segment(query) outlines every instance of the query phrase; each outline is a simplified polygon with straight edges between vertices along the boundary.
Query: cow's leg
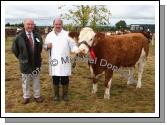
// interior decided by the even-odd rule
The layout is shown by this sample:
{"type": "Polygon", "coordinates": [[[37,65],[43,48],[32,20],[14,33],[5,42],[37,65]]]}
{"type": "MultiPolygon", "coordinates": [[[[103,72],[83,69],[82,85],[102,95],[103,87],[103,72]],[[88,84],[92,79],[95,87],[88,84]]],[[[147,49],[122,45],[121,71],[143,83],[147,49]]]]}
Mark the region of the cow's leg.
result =
{"type": "Polygon", "coordinates": [[[93,83],[92,94],[95,94],[97,91],[98,84],[97,83],[97,78],[95,76],[93,79],[93,83]]]}
{"type": "Polygon", "coordinates": [[[142,60],[138,63],[138,80],[136,88],[141,88],[141,81],[144,67],[145,62],[144,59],[142,60]]]}
{"type": "Polygon", "coordinates": [[[153,46],[154,45],[155,39],[155,35],[153,34],[151,42],[153,46]]]}
{"type": "Polygon", "coordinates": [[[94,74],[92,66],[90,64],[90,66],[89,69],[90,67],[91,76],[93,79],[93,83],[92,94],[95,94],[97,91],[97,85],[98,87],[97,80],[97,76],[94,75],[96,74],[94,74]]]}
{"type": "Polygon", "coordinates": [[[153,46],[154,44],[154,40],[152,38],[151,42],[153,46]]]}
{"type": "Polygon", "coordinates": [[[143,72],[144,66],[146,59],[146,54],[143,48],[142,49],[141,55],[138,62],[138,80],[136,88],[141,88],[141,81],[143,72]]]}
{"type": "Polygon", "coordinates": [[[111,71],[105,71],[105,88],[104,99],[110,99],[110,89],[112,81],[112,76],[113,72],[111,71]]]}
{"type": "Polygon", "coordinates": [[[131,84],[134,83],[134,76],[133,78],[134,71],[134,67],[130,67],[129,70],[129,77],[127,83],[127,84],[131,84]]]}

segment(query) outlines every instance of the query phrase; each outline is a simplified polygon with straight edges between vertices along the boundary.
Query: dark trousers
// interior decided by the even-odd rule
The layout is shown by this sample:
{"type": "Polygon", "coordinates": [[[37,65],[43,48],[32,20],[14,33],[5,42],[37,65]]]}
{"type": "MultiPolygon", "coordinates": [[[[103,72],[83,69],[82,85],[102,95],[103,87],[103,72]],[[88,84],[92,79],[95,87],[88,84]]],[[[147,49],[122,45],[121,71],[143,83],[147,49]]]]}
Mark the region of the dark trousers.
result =
{"type": "Polygon", "coordinates": [[[60,81],[62,85],[66,85],[69,84],[69,76],[52,76],[53,82],[54,83],[52,84],[59,85],[60,81]]]}

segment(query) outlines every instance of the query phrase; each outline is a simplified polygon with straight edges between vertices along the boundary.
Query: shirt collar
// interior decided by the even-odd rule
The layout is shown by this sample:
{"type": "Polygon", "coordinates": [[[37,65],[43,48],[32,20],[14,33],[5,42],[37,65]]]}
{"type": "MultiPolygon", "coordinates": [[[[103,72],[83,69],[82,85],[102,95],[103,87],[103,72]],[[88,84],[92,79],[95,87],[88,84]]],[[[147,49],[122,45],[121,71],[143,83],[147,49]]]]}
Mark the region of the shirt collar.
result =
{"type": "MultiPolygon", "coordinates": [[[[63,28],[58,34],[62,34],[64,32],[63,28]]],[[[56,33],[53,28],[53,31],[56,35],[56,33]]]]}
{"type": "Polygon", "coordinates": [[[31,36],[34,34],[32,32],[30,33],[29,32],[25,31],[27,36],[30,34],[32,35],[31,36]]]}

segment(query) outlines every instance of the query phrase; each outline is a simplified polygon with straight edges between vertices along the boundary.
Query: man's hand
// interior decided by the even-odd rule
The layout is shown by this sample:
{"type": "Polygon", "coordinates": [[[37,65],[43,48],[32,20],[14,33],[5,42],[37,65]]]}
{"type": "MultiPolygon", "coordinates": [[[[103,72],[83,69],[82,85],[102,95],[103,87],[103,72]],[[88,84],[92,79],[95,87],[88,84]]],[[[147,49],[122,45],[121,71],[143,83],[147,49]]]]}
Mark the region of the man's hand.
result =
{"type": "Polygon", "coordinates": [[[48,43],[47,46],[48,49],[51,49],[52,47],[52,43],[48,43]]]}
{"type": "Polygon", "coordinates": [[[80,51],[78,47],[74,52],[76,54],[80,53],[80,51]]]}

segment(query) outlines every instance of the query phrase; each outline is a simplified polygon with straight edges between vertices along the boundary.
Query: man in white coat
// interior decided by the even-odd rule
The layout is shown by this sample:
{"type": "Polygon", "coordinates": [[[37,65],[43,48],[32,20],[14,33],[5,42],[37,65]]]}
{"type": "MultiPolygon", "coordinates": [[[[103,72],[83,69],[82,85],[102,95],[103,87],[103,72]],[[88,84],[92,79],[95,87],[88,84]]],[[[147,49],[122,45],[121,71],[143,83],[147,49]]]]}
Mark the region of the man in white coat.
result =
{"type": "Polygon", "coordinates": [[[46,36],[44,47],[45,50],[48,50],[49,56],[49,73],[52,77],[53,81],[54,95],[54,99],[55,101],[59,101],[60,100],[59,91],[59,84],[61,83],[63,87],[63,99],[64,101],[68,101],[69,99],[68,95],[69,77],[71,74],[71,67],[70,52],[79,53],[79,49],[76,45],[75,41],[71,38],[68,36],[68,32],[64,30],[63,29],[63,23],[61,19],[61,18],[57,17],[53,22],[54,29],[46,36]]]}

